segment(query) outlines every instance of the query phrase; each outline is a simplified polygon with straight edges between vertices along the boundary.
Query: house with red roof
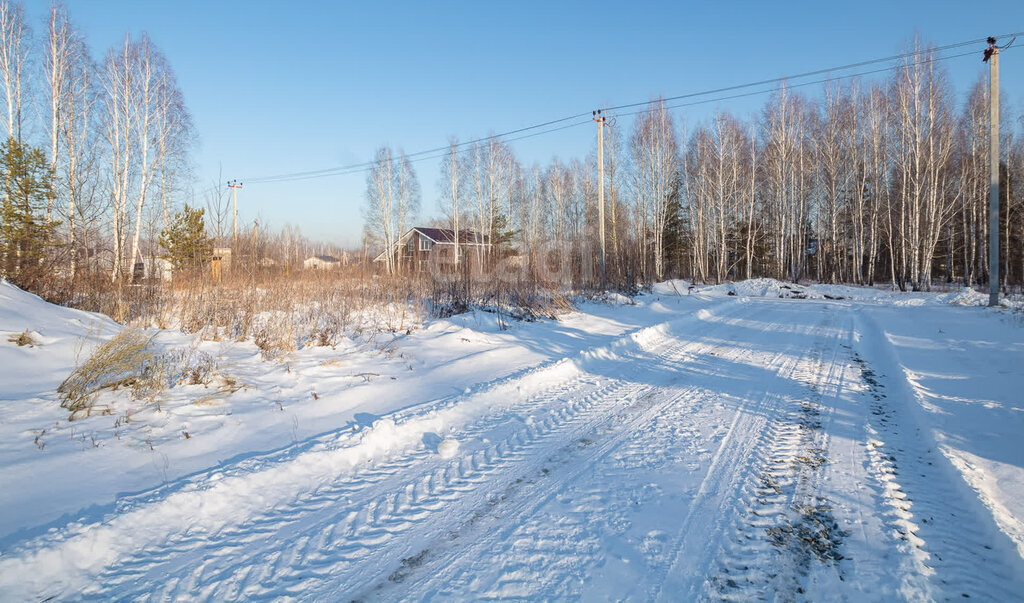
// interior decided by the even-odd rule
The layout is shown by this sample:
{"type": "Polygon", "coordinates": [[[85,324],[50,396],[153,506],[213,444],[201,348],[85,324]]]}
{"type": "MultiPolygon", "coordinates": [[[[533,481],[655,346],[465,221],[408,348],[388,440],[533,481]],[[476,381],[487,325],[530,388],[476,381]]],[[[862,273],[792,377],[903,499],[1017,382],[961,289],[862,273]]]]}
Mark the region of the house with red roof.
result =
{"type": "MultiPolygon", "coordinates": [[[[433,270],[453,271],[456,263],[456,238],[454,229],[424,227],[412,227],[390,249],[386,249],[374,258],[374,264],[384,269],[387,265],[388,254],[392,254],[397,271],[403,273],[418,273],[433,270]]],[[[490,247],[489,237],[470,230],[459,230],[458,237],[458,263],[468,265],[471,269],[478,269],[485,253],[490,247]]]]}

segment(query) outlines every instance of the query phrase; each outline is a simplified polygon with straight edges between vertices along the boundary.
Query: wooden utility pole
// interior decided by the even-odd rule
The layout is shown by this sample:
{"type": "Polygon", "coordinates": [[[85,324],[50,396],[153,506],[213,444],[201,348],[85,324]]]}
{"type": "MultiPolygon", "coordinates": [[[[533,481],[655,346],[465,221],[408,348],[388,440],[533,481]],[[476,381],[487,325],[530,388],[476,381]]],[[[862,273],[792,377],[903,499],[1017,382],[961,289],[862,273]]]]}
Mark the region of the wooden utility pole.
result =
{"type": "Polygon", "coordinates": [[[257,270],[259,268],[258,245],[258,220],[254,220],[253,230],[252,251],[252,256],[253,270],[257,270]]]}
{"type": "Polygon", "coordinates": [[[999,306],[999,49],[996,45],[996,38],[988,37],[989,47],[986,51],[984,61],[988,62],[990,67],[990,166],[989,241],[989,283],[990,287],[989,307],[999,306]]]}
{"type": "Polygon", "coordinates": [[[603,288],[606,283],[605,233],[604,198],[604,187],[603,138],[603,132],[606,122],[606,118],[600,109],[593,112],[593,119],[598,125],[598,152],[597,156],[599,181],[598,185],[599,242],[600,246],[599,261],[601,284],[603,288]]]}
{"type": "Polygon", "coordinates": [[[236,180],[232,180],[228,182],[228,187],[232,189],[233,203],[233,229],[232,250],[234,254],[237,249],[237,190],[242,188],[242,183],[236,180]]]}

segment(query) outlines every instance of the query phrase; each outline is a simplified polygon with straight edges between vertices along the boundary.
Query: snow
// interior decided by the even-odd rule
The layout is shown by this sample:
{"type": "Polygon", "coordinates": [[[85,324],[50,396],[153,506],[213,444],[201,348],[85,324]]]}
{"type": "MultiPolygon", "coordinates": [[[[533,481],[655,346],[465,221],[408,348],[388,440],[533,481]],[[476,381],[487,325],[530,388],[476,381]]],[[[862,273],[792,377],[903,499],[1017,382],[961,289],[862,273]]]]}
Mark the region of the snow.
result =
{"type": "Polygon", "coordinates": [[[1013,300],[1000,309],[986,308],[987,296],[970,290],[934,293],[755,280],[708,286],[670,280],[634,298],[609,293],[554,321],[510,323],[492,312],[470,312],[396,333],[348,332],[332,347],[307,345],[268,361],[252,341],[209,341],[175,331],[152,331],[154,350],[190,367],[209,362],[208,384],[178,378],[153,398],[133,399],[126,390],[100,392],[93,414],[70,421],[56,388],[93,349],[122,330],[108,318],[55,306],[0,282],[0,370],[4,411],[0,422],[0,599],[60,598],[392,598],[877,599],[1015,598],[1024,584],[1024,372],[1024,319],[1013,300]],[[32,346],[7,341],[28,330],[32,346]]]}
{"type": "Polygon", "coordinates": [[[688,281],[677,279],[655,283],[652,287],[652,292],[658,295],[684,295],[688,293],[692,285],[688,281]]]}
{"type": "MultiPolygon", "coordinates": [[[[895,306],[916,306],[938,304],[977,306],[987,306],[989,295],[960,285],[954,291],[938,293],[893,291],[888,285],[869,287],[813,283],[807,285],[780,281],[772,278],[757,278],[738,282],[715,285],[693,285],[686,281],[668,281],[653,285],[652,292],[659,295],[679,295],[698,294],[708,296],[734,296],[752,298],[810,299],[831,300],[847,300],[865,304],[881,304],[895,306]]],[[[1024,307],[1024,300],[1003,297],[1000,302],[1006,307],[1017,309],[1024,307]]]]}
{"type": "Polygon", "coordinates": [[[3,370],[5,384],[1,396],[3,401],[20,401],[54,389],[65,379],[78,354],[87,355],[95,344],[108,338],[120,331],[120,326],[105,316],[51,305],[36,296],[23,292],[5,281],[0,280],[0,341],[0,366],[3,370]],[[30,346],[6,346],[10,337],[19,335],[27,330],[35,344],[30,346]]]}
{"type": "Polygon", "coordinates": [[[437,449],[439,455],[445,459],[451,459],[458,453],[459,447],[459,441],[452,439],[445,439],[438,444],[437,449]]]}

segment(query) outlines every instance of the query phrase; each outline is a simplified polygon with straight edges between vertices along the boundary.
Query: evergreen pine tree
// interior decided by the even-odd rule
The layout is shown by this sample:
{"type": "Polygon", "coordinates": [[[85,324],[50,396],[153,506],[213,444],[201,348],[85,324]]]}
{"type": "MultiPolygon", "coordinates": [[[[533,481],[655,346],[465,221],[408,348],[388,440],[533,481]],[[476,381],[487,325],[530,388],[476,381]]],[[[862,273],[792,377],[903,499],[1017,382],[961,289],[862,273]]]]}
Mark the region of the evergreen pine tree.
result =
{"type": "Polygon", "coordinates": [[[50,192],[51,171],[45,153],[40,149],[31,147],[11,137],[0,146],[0,239],[0,275],[21,287],[30,290],[49,271],[44,264],[47,246],[51,243],[57,222],[47,222],[44,216],[50,192]]]}
{"type": "Polygon", "coordinates": [[[686,224],[681,201],[681,180],[677,178],[673,183],[670,191],[666,209],[667,214],[663,231],[664,263],[666,277],[676,278],[683,273],[683,263],[687,249],[686,230],[686,224]]]}
{"type": "Polygon", "coordinates": [[[488,233],[489,242],[493,249],[497,250],[509,244],[518,231],[508,229],[506,216],[502,214],[497,214],[493,216],[490,225],[490,232],[488,233]]]}
{"type": "Polygon", "coordinates": [[[206,263],[211,256],[213,248],[213,240],[205,235],[204,214],[204,209],[190,208],[187,204],[182,211],[176,213],[168,228],[162,231],[159,237],[159,243],[167,252],[163,257],[171,261],[175,269],[179,270],[199,267],[206,263]]]}

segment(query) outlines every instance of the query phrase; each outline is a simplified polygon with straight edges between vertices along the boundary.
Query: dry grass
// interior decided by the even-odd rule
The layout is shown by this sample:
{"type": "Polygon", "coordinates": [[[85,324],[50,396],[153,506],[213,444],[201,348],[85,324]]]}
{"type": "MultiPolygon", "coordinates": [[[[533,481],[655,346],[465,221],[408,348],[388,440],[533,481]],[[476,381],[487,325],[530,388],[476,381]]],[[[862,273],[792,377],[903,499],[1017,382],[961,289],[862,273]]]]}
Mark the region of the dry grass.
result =
{"type": "Polygon", "coordinates": [[[99,346],[84,362],[80,363],[67,379],[57,388],[61,398],[61,406],[70,410],[72,420],[81,414],[91,414],[94,395],[105,389],[129,388],[133,398],[155,402],[160,394],[169,388],[181,384],[208,385],[216,375],[216,364],[211,356],[192,347],[161,352],[153,344],[153,336],[133,328],[126,328],[113,338],[99,346]]]}
{"type": "Polygon", "coordinates": [[[291,351],[310,346],[334,347],[346,336],[359,337],[378,333],[403,331],[418,327],[427,314],[422,296],[417,293],[418,283],[408,280],[328,274],[322,272],[295,275],[289,278],[279,276],[259,281],[226,281],[216,285],[204,282],[178,283],[164,294],[173,300],[161,305],[162,316],[140,316],[136,324],[155,326],[160,322],[177,324],[184,332],[199,333],[202,338],[211,340],[254,341],[266,359],[279,359],[291,351]]]}
{"type": "Polygon", "coordinates": [[[84,288],[67,305],[107,314],[122,322],[140,328],[177,328],[187,333],[199,333],[204,339],[241,341],[258,338],[272,351],[294,349],[309,346],[334,346],[342,336],[397,332],[415,329],[427,317],[446,317],[475,308],[499,312],[513,320],[532,320],[543,317],[554,317],[572,309],[571,299],[580,291],[552,284],[544,285],[533,281],[446,275],[391,277],[366,272],[300,271],[287,275],[272,272],[236,275],[214,283],[205,274],[176,276],[174,284],[152,283],[117,287],[101,279],[84,288]]]}
{"type": "Polygon", "coordinates": [[[122,386],[133,386],[143,377],[145,372],[153,363],[156,356],[151,347],[152,336],[148,336],[139,330],[128,328],[98,347],[84,363],[80,364],[58,388],[58,392],[61,396],[61,406],[71,411],[73,419],[78,412],[88,413],[91,408],[92,395],[103,389],[115,389],[122,386]]]}
{"type": "Polygon", "coordinates": [[[253,341],[260,350],[264,360],[278,360],[288,353],[295,350],[297,346],[295,331],[294,316],[290,313],[273,313],[267,316],[261,316],[256,322],[257,326],[251,330],[253,341]]]}
{"type": "Polygon", "coordinates": [[[27,329],[22,333],[8,336],[8,340],[10,343],[14,343],[20,347],[27,346],[33,347],[31,346],[39,345],[30,336],[28,329],[27,329]]]}
{"type": "MultiPolygon", "coordinates": [[[[336,346],[346,338],[374,346],[379,335],[413,332],[429,317],[444,317],[474,309],[497,313],[502,329],[514,322],[553,318],[573,310],[574,289],[559,285],[543,285],[535,282],[453,276],[389,277],[363,272],[304,271],[288,276],[278,273],[244,273],[215,284],[205,274],[177,276],[173,285],[152,282],[136,285],[115,285],[102,278],[69,294],[64,303],[84,309],[104,313],[130,326],[98,348],[58,387],[62,407],[71,411],[71,418],[91,413],[94,396],[103,389],[131,388],[132,397],[157,402],[162,391],[180,384],[209,384],[217,375],[213,359],[195,348],[159,353],[143,328],[175,329],[199,335],[198,340],[253,341],[265,360],[283,361],[291,351],[312,346],[336,346]]],[[[32,345],[27,331],[10,341],[23,345],[32,345]]],[[[379,348],[389,354],[387,343],[379,348]]]]}
{"type": "Polygon", "coordinates": [[[101,278],[79,292],[70,305],[107,314],[137,329],[172,328],[199,335],[200,339],[218,341],[253,341],[267,360],[282,360],[291,351],[312,346],[334,347],[347,338],[371,343],[377,335],[414,331],[429,317],[446,317],[476,308],[498,314],[502,327],[517,321],[556,317],[573,309],[574,290],[554,285],[543,285],[532,281],[448,275],[389,277],[361,271],[300,271],[287,275],[277,272],[240,272],[213,283],[206,274],[177,275],[173,284],[155,283],[116,286],[101,278]]]}

